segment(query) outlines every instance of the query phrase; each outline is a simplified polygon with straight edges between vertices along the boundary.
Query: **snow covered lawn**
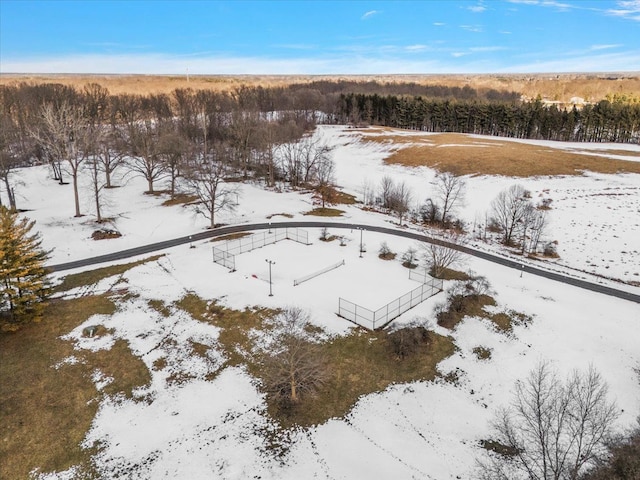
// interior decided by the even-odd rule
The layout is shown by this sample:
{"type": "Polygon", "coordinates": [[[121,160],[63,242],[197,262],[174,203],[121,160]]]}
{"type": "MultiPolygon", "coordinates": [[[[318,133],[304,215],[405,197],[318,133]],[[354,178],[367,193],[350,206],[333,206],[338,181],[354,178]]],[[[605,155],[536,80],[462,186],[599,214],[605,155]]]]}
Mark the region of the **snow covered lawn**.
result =
{"type": "MultiPolygon", "coordinates": [[[[443,376],[454,372],[457,382],[435,381],[392,385],[383,392],[362,396],[348,415],[311,428],[293,430],[290,452],[282,459],[274,458],[263,432],[275,430],[257,381],[241,366],[221,368],[225,357],[219,343],[220,329],[192,318],[185,312],[175,308],[167,318],[149,306],[150,299],[171,305],[190,293],[230,308],[299,306],[310,312],[312,321],[330,335],[346,335],[355,327],[336,315],[339,296],[374,310],[416,286],[398,259],[414,242],[364,231],[367,252],[359,259],[359,231],[343,230],[349,241],[321,242],[319,229],[309,229],[311,246],[285,241],[237,256],[236,273],[212,262],[212,241],[168,249],[165,256],[127,271],[120,280],[132,295],[120,300],[115,315],[92,317],[68,334],[78,349],[109,348],[116,339],[126,340],[132,352],[146,363],[153,381],[129,399],[104,399],[83,444],[101,446],[95,462],[105,477],[164,479],[430,478],[435,479],[472,478],[479,441],[489,435],[489,423],[496,411],[509,402],[513,385],[542,360],[551,360],[562,375],[574,368],[585,369],[592,363],[606,380],[621,412],[619,426],[631,425],[640,410],[640,388],[633,369],[640,364],[640,305],[556,283],[473,258],[467,258],[464,267],[488,278],[495,293],[496,311],[517,310],[533,320],[504,334],[485,319],[467,318],[452,332],[434,325],[436,333],[452,336],[459,350],[437,367],[443,376]],[[345,259],[345,265],[294,287],[293,280],[345,259]],[[112,332],[102,337],[84,338],[81,329],[98,323],[112,332]],[[379,260],[377,251],[384,240],[398,256],[394,261],[379,260]],[[491,350],[491,357],[481,361],[472,350],[478,346],[491,350]],[[272,260],[273,297],[269,296],[267,259],[272,260]],[[207,355],[195,355],[193,342],[208,346],[207,355]],[[183,383],[169,381],[172,376],[185,374],[183,383]],[[162,357],[167,367],[156,368],[162,357]]],[[[467,202],[459,214],[471,225],[484,222],[484,213],[499,191],[517,182],[531,190],[534,198],[552,198],[550,238],[558,240],[559,266],[628,281],[640,281],[640,175],[586,174],[580,177],[523,179],[482,176],[467,178],[467,202]]],[[[186,206],[161,207],[162,197],[143,195],[145,183],[135,178],[120,179],[121,188],[109,190],[105,214],[122,234],[121,239],[94,241],[89,238],[96,228],[86,200],[86,217],[73,219],[71,187],[54,184],[45,166],[20,170],[19,205],[42,233],[45,247],[54,249],[52,265],[193,233],[206,228],[206,221],[186,206]]],[[[423,201],[430,193],[434,170],[383,164],[391,147],[359,141],[358,134],[342,127],[322,126],[315,132],[333,146],[338,183],[346,192],[360,195],[364,181],[377,185],[385,174],[405,181],[413,187],[415,201],[423,201]]],[[[249,184],[242,185],[237,212],[220,215],[220,223],[264,222],[269,215],[286,213],[299,220],[313,207],[310,194],[270,192],[249,184]]],[[[394,219],[344,204],[345,222],[387,225],[394,219]]],[[[398,324],[419,316],[434,321],[433,308],[446,296],[442,292],[401,316],[398,324]]],[[[111,277],[81,293],[106,291],[117,281],[111,277]]],[[[109,382],[96,372],[95,383],[109,382]]],[[[42,478],[67,478],[63,472],[42,478]]]]}

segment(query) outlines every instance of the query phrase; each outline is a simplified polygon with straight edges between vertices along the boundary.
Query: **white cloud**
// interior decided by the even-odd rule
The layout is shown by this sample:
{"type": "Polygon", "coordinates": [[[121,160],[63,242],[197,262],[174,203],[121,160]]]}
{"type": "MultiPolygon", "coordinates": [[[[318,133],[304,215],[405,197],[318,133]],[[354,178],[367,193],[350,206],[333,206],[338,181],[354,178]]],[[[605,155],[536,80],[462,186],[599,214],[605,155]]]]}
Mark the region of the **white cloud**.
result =
{"type": "Polygon", "coordinates": [[[483,32],[483,30],[481,26],[475,25],[460,25],[459,27],[462,29],[470,32],[479,33],[483,32]]]}
{"type": "Polygon", "coordinates": [[[442,22],[434,22],[433,25],[436,26],[445,26],[446,24],[442,22]]]}
{"type": "Polygon", "coordinates": [[[395,58],[377,58],[368,54],[337,55],[333,57],[317,57],[281,59],[254,57],[232,57],[216,56],[184,59],[180,57],[160,54],[148,55],[76,55],[53,58],[11,59],[3,58],[0,64],[0,71],[7,73],[84,73],[107,74],[182,74],[188,70],[191,74],[226,74],[230,75],[243,74],[349,74],[438,73],[458,71],[454,65],[440,65],[436,60],[403,60],[395,58]]]}
{"type": "Polygon", "coordinates": [[[581,8],[577,5],[565,3],[553,0],[508,0],[510,3],[536,6],[557,8],[564,11],[572,9],[581,8]]]}
{"type": "MultiPolygon", "coordinates": [[[[640,65],[640,53],[636,51],[609,53],[586,52],[561,58],[543,58],[536,62],[505,65],[502,59],[477,58],[476,52],[500,50],[504,47],[474,47],[475,51],[470,50],[440,51],[441,55],[437,58],[432,54],[421,56],[421,50],[408,51],[406,46],[403,51],[407,55],[380,55],[371,51],[344,53],[321,57],[303,56],[286,59],[259,57],[237,57],[213,55],[187,57],[163,54],[83,55],[62,56],[54,58],[1,58],[0,69],[3,73],[30,73],[53,74],[59,73],[126,74],[183,74],[188,70],[190,74],[224,74],[228,75],[255,74],[303,74],[308,75],[319,74],[418,74],[441,73],[491,73],[582,72],[629,71],[631,66],[640,65]]],[[[428,46],[426,51],[433,52],[428,46]]]]}
{"type": "Polygon", "coordinates": [[[414,45],[410,45],[405,47],[405,50],[412,52],[418,52],[426,50],[428,47],[425,45],[420,44],[416,44],[414,45]]]}
{"type": "Polygon", "coordinates": [[[374,15],[380,14],[381,12],[382,11],[375,10],[371,10],[366,12],[362,15],[361,19],[363,19],[363,20],[371,17],[374,15]]]}
{"type": "Polygon", "coordinates": [[[622,46],[621,44],[603,44],[601,45],[592,45],[592,46],[588,48],[593,51],[596,51],[610,49],[618,48],[622,46]]]}
{"type": "Polygon", "coordinates": [[[471,6],[467,7],[467,9],[475,13],[481,13],[485,11],[486,11],[486,7],[482,5],[474,5],[476,6],[471,6]]]}
{"type": "Polygon", "coordinates": [[[623,1],[618,1],[617,4],[618,8],[606,10],[606,13],[610,15],[626,18],[637,21],[640,21],[640,0],[625,0],[623,1]]]}

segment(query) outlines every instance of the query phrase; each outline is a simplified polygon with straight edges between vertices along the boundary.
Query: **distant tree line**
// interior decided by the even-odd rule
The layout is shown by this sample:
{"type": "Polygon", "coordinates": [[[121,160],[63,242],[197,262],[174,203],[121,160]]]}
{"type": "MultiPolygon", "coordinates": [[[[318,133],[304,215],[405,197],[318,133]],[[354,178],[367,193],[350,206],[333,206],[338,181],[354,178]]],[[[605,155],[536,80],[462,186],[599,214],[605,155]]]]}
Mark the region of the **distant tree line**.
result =
{"type": "MultiPolygon", "coordinates": [[[[100,196],[103,189],[112,187],[112,175],[116,169],[124,166],[147,180],[149,193],[153,193],[159,181],[167,181],[172,199],[179,184],[191,184],[197,192],[194,177],[209,184],[204,190],[217,193],[220,179],[262,180],[271,188],[278,182],[321,189],[324,201],[331,186],[333,169],[327,146],[307,135],[319,122],[358,125],[371,124],[433,132],[453,132],[554,140],[602,142],[637,142],[640,137],[640,104],[613,100],[569,110],[543,104],[540,99],[522,103],[515,93],[483,89],[389,83],[342,81],[317,81],[309,83],[270,88],[241,86],[229,91],[177,89],[170,94],[112,94],[98,83],[89,84],[81,89],[54,83],[40,84],[24,83],[0,86],[0,185],[10,209],[16,210],[16,199],[11,177],[14,168],[35,163],[50,163],[56,181],[73,183],[77,217],[82,214],[78,198],[78,174],[90,170],[97,216],[100,221],[100,196]],[[203,171],[202,165],[210,161],[215,162],[203,171]]],[[[202,199],[211,207],[215,204],[210,199],[202,199]]]]}
{"type": "Polygon", "coordinates": [[[456,99],[428,98],[421,96],[409,96],[347,93],[341,94],[337,108],[336,119],[339,123],[368,124],[433,132],[452,132],[510,137],[516,138],[584,142],[604,142],[635,143],[640,140],[640,105],[622,102],[603,100],[598,103],[568,110],[555,105],[545,106],[539,98],[530,102],[472,99],[456,99]]]}
{"type": "Polygon", "coordinates": [[[237,203],[238,197],[230,184],[238,180],[262,181],[274,188],[277,182],[297,187],[324,188],[331,183],[332,162],[329,149],[323,142],[309,135],[320,115],[319,96],[305,91],[291,97],[286,105],[275,103],[276,97],[261,88],[240,87],[230,92],[178,89],[170,94],[130,95],[112,95],[100,84],[90,84],[81,89],[55,84],[23,84],[0,87],[0,185],[11,210],[16,210],[15,182],[10,180],[16,168],[36,164],[50,164],[55,180],[62,184],[73,183],[75,216],[83,216],[85,208],[81,208],[78,177],[90,175],[97,222],[102,222],[101,206],[104,189],[114,187],[114,172],[119,170],[143,177],[147,183],[147,192],[151,194],[167,190],[173,200],[177,193],[197,196],[199,203],[198,211],[207,217],[213,227],[216,212],[237,203]]]}

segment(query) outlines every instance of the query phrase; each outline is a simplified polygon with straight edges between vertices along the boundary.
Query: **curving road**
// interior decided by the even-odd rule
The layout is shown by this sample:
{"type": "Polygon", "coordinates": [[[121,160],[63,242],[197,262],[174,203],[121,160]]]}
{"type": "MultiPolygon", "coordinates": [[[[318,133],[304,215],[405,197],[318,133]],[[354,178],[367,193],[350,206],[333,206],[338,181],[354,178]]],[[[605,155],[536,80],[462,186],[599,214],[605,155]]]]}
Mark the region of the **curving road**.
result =
{"type": "Polygon", "coordinates": [[[510,259],[461,245],[455,244],[415,232],[363,224],[322,221],[292,221],[273,223],[269,222],[228,226],[196,233],[192,235],[177,238],[76,261],[49,266],[52,271],[61,271],[124,259],[157,251],[180,245],[234,233],[275,228],[324,228],[359,229],[403,237],[419,241],[431,243],[448,247],[476,257],[542,277],[588,290],[634,302],[640,303],[640,295],[549,271],[532,266],[523,264],[510,259]]]}

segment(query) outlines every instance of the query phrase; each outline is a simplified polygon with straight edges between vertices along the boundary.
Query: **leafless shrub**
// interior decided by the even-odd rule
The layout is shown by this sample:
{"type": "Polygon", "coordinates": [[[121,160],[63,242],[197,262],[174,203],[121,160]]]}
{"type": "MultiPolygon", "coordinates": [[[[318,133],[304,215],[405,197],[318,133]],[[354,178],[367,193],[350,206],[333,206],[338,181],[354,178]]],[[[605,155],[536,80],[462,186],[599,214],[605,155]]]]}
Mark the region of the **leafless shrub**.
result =
{"type": "Polygon", "coordinates": [[[497,479],[505,480],[538,479],[576,480],[607,454],[606,444],[613,432],[613,424],[618,415],[616,405],[607,401],[607,385],[592,366],[585,372],[574,371],[565,382],[561,381],[548,363],[542,363],[529,374],[527,379],[517,382],[512,405],[498,414],[493,424],[494,434],[493,443],[502,447],[502,453],[495,451],[479,462],[480,477],[484,480],[497,479]]]}
{"type": "Polygon", "coordinates": [[[423,321],[415,320],[400,328],[396,329],[388,333],[387,340],[390,350],[395,357],[402,360],[415,354],[422,348],[430,342],[429,325],[423,321]]]}
{"type": "Polygon", "coordinates": [[[328,376],[326,361],[317,343],[313,341],[314,337],[309,321],[309,315],[298,307],[288,307],[276,317],[275,337],[262,358],[262,371],[265,388],[272,401],[285,410],[294,406],[301,402],[305,397],[314,393],[324,384],[328,376]]]}
{"type": "MultiPolygon", "coordinates": [[[[430,243],[423,243],[422,247],[426,265],[431,275],[440,279],[445,270],[461,264],[465,255],[458,250],[453,249],[440,244],[430,243]]],[[[457,244],[461,243],[461,238],[457,233],[450,232],[445,236],[445,240],[450,243],[457,244]]]]}

